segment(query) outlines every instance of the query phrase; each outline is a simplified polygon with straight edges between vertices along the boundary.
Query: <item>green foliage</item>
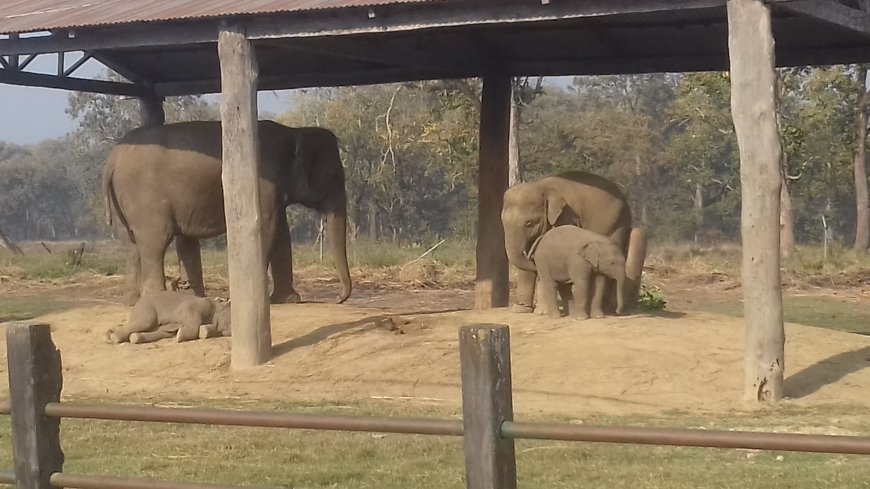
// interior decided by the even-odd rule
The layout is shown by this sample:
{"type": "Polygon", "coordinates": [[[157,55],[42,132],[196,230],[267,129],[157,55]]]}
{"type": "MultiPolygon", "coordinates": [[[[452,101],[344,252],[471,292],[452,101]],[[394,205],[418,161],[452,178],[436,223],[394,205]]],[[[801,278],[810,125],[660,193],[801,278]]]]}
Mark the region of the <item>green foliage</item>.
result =
{"type": "Polygon", "coordinates": [[[664,310],[667,302],[658,287],[650,286],[643,282],[642,282],[638,296],[637,303],[638,307],[643,310],[650,310],[655,311],[660,310],[664,310]]]}
{"type": "MultiPolygon", "coordinates": [[[[616,181],[628,195],[635,225],[644,227],[653,241],[694,241],[697,246],[738,239],[741,205],[738,152],[730,114],[730,80],[726,73],[693,73],[682,75],[667,74],[577,77],[568,86],[540,85],[527,79],[514,80],[522,100],[518,138],[520,158],[527,180],[570,170],[586,170],[616,181]]],[[[346,172],[350,238],[425,246],[445,237],[457,241],[473,239],[477,232],[477,141],[481,86],[475,79],[305,90],[295,93],[291,109],[278,117],[286,124],[324,126],[337,133],[346,172]]],[[[78,128],[67,137],[27,147],[0,142],[0,227],[13,240],[105,236],[105,209],[98,178],[107,152],[122,135],[140,123],[137,100],[90,94],[75,94],[70,96],[67,113],[78,122],[78,128]]],[[[825,68],[791,68],[780,71],[779,116],[784,153],[783,168],[794,209],[796,239],[803,243],[821,242],[823,236],[822,216],[829,225],[829,241],[844,243],[855,234],[855,208],[853,165],[856,107],[862,88],[858,66],[836,66],[825,68]]],[[[168,99],[165,105],[168,122],[217,118],[217,109],[196,96],[168,99]]],[[[317,241],[321,217],[309,210],[291,206],[287,213],[296,243],[317,241]]],[[[223,246],[219,239],[208,246],[223,246]]]]}

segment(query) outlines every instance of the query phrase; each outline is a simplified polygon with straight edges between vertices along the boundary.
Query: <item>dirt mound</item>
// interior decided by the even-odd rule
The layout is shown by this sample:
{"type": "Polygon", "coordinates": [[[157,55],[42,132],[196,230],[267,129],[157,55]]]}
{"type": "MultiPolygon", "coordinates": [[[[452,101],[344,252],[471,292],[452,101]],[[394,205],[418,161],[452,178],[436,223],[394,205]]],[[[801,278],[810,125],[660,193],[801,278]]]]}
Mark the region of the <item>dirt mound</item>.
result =
{"type": "MultiPolygon", "coordinates": [[[[576,322],[568,318],[553,321],[541,316],[511,314],[505,310],[461,311],[424,314],[396,314],[395,309],[327,304],[283,304],[272,308],[273,361],[264,366],[238,372],[229,369],[230,338],[221,338],[183,343],[166,341],[145,345],[110,345],[102,340],[105,330],[126,321],[127,307],[102,303],[42,317],[51,324],[64,364],[64,395],[70,398],[97,396],[142,403],[154,400],[228,398],[279,400],[358,400],[390,398],[452,406],[460,404],[458,327],[476,323],[502,323],[511,325],[514,400],[517,411],[574,414],[594,412],[625,413],[654,413],[675,409],[700,412],[719,412],[753,408],[742,401],[742,354],[744,326],[741,320],[707,314],[674,312],[656,316],[641,315],[576,322]]],[[[787,328],[787,394],[795,399],[787,402],[803,405],[843,404],[870,407],[864,387],[870,383],[870,337],[790,324],[787,328]]],[[[5,374],[0,389],[7,390],[5,374]]]]}

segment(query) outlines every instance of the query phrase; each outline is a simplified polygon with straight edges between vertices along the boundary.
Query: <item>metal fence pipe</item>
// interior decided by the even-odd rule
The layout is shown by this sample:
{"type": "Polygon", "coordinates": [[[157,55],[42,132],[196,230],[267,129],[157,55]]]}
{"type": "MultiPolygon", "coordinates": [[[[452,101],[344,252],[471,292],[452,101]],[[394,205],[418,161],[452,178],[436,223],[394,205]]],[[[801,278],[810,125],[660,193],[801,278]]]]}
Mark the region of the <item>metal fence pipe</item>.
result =
{"type": "Polygon", "coordinates": [[[327,430],[458,436],[463,434],[463,425],[461,420],[441,420],[421,418],[377,417],[274,413],[191,408],[167,408],[146,406],[97,405],[66,403],[47,403],[45,410],[46,415],[53,417],[132,421],[162,422],[193,424],[327,430]]]}
{"type": "Polygon", "coordinates": [[[795,434],[758,432],[629,427],[582,426],[557,424],[520,423],[507,421],[502,424],[501,434],[505,438],[638,444],[717,448],[733,448],[866,455],[870,454],[870,437],[795,434]]]}
{"type": "Polygon", "coordinates": [[[9,484],[13,485],[17,483],[16,482],[14,471],[10,470],[0,470],[0,484],[9,484]]]}
{"type": "Polygon", "coordinates": [[[51,475],[50,482],[53,487],[62,488],[95,489],[266,489],[253,486],[230,486],[202,483],[194,483],[145,479],[130,479],[104,476],[80,475],[56,472],[51,475]]]}

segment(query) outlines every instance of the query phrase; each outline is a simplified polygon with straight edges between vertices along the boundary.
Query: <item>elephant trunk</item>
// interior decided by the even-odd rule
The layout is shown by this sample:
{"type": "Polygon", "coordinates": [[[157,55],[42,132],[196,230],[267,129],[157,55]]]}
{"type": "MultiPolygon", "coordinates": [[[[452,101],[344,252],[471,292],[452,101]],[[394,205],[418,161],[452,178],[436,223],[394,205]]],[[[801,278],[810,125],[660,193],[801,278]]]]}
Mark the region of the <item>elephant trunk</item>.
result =
{"type": "Polygon", "coordinates": [[[507,238],[506,241],[506,251],[510,264],[521,270],[532,272],[536,272],[536,268],[534,263],[526,254],[526,239],[507,238]]]}
{"type": "Polygon", "coordinates": [[[348,299],[352,290],[352,284],[349,271],[346,240],[347,236],[347,214],[345,194],[342,190],[325,208],[326,230],[326,237],[329,242],[342,287],[342,291],[338,297],[338,303],[342,303],[348,299]]]}
{"type": "Polygon", "coordinates": [[[626,280],[626,275],[623,273],[617,277],[616,282],[616,305],[615,314],[620,315],[624,312],[626,280]]]}

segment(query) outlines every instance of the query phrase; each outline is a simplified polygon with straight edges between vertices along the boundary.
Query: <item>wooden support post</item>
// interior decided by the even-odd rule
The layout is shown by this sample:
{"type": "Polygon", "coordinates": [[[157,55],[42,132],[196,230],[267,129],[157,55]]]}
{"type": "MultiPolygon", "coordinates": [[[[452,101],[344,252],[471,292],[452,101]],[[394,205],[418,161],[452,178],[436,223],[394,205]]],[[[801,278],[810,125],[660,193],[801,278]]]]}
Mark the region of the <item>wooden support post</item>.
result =
{"type": "Polygon", "coordinates": [[[59,439],[60,419],[45,416],[45,405],[50,402],[59,402],[62,385],[61,358],[51,338],[49,324],[23,323],[12,323],[7,326],[6,334],[12,432],[13,458],[16,486],[20,489],[51,489],[50,478],[52,473],[61,472],[64,461],[59,439]]]}
{"type": "Polygon", "coordinates": [[[223,162],[222,179],[227,227],[228,264],[233,327],[231,364],[234,369],[255,366],[268,361],[271,351],[271,341],[266,260],[267,254],[264,249],[261,229],[259,185],[258,159],[257,104],[256,93],[258,70],[252,44],[246,37],[241,27],[223,27],[219,35],[218,50],[221,67],[221,111],[223,146],[223,162]]]}
{"type": "Polygon", "coordinates": [[[158,95],[140,96],[139,99],[141,126],[161,125],[165,123],[165,112],[163,106],[164,98],[158,95]]]}
{"type": "Polygon", "coordinates": [[[741,224],[743,262],[742,275],[746,329],[744,372],[745,376],[745,394],[748,400],[774,402],[782,397],[784,362],[784,336],[781,292],[779,230],[781,180],[780,172],[781,146],[776,120],[776,76],[774,66],[774,42],[769,9],[762,0],[727,0],[731,77],[731,101],[732,115],[739,147],[742,203],[741,224]]]}
{"type": "Polygon", "coordinates": [[[508,263],[504,243],[504,233],[501,220],[504,193],[508,186],[509,161],[509,128],[511,97],[511,77],[503,73],[484,76],[480,115],[479,150],[479,210],[476,258],[477,267],[476,278],[476,308],[506,307],[509,300],[509,286],[508,263]]]}
{"type": "Polygon", "coordinates": [[[501,427],[504,422],[513,420],[510,356],[510,338],[508,325],[478,324],[461,328],[459,333],[466,475],[467,489],[513,489],[517,488],[516,473],[515,447],[513,439],[501,438],[501,427]]]}

